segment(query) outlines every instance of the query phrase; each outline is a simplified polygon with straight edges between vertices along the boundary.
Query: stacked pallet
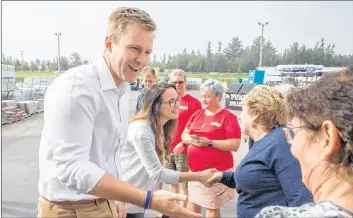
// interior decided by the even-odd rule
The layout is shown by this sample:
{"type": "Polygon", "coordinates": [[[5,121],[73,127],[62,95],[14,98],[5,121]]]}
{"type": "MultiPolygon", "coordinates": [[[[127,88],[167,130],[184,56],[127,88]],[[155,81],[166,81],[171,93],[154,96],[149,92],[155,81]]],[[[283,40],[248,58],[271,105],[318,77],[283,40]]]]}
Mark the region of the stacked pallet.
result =
{"type": "Polygon", "coordinates": [[[44,99],[38,99],[38,108],[37,106],[38,110],[39,111],[43,111],[44,109],[44,99]]]}
{"type": "Polygon", "coordinates": [[[18,107],[15,100],[3,100],[2,103],[2,124],[6,123],[10,123],[23,119],[27,116],[27,114],[23,109],[18,107]]]}
{"type": "Polygon", "coordinates": [[[19,101],[18,103],[17,101],[17,106],[22,109],[29,115],[30,115],[34,114],[38,112],[37,105],[38,107],[38,102],[34,101],[19,101]]]}
{"type": "Polygon", "coordinates": [[[2,100],[2,106],[1,104],[2,108],[7,107],[14,106],[15,108],[16,104],[16,100],[2,100]]]}
{"type": "Polygon", "coordinates": [[[3,124],[7,122],[8,122],[6,116],[5,111],[1,110],[1,124],[3,124]]]}

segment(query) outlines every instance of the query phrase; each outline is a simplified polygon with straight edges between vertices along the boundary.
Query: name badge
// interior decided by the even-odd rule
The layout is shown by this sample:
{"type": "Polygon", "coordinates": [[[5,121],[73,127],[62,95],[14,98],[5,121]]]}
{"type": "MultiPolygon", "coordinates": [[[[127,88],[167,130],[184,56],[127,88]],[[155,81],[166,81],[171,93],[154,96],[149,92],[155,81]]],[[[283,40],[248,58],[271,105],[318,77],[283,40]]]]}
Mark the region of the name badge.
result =
{"type": "Polygon", "coordinates": [[[179,109],[184,110],[188,110],[188,107],[186,106],[179,106],[179,109]]]}
{"type": "Polygon", "coordinates": [[[222,126],[221,125],[220,123],[215,122],[211,122],[211,125],[218,127],[222,126]]]}

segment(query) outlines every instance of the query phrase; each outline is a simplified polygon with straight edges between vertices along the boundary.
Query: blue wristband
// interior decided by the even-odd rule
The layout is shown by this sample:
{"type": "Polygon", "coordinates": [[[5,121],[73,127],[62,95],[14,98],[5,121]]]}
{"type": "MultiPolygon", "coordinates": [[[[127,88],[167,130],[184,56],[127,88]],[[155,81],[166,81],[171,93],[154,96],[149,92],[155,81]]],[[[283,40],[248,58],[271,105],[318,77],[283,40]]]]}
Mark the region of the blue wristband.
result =
{"type": "Polygon", "coordinates": [[[145,210],[148,209],[151,196],[151,191],[147,191],[147,196],[144,204],[144,208],[145,210]]]}

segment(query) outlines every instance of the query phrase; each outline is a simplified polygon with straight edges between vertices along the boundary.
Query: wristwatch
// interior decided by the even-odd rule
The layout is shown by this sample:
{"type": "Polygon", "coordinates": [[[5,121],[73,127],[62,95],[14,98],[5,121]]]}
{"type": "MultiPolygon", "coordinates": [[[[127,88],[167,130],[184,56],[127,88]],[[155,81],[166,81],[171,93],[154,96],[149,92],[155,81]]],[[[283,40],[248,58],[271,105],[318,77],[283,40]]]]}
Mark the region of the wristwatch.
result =
{"type": "Polygon", "coordinates": [[[210,140],[209,145],[208,143],[208,147],[213,147],[213,143],[214,145],[213,140],[210,140]]]}

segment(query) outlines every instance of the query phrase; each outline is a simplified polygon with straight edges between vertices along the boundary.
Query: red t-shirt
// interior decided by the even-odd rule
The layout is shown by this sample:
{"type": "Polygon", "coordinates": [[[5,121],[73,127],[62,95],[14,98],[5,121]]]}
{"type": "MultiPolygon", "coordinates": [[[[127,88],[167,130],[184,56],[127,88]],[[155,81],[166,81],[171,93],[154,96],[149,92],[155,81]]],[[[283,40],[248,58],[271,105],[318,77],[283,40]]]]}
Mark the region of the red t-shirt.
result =
{"type": "MultiPolygon", "coordinates": [[[[201,137],[205,137],[212,140],[240,139],[241,135],[240,127],[238,121],[237,117],[233,113],[226,109],[224,109],[212,116],[206,116],[204,108],[194,113],[185,127],[190,130],[190,134],[194,134],[201,137]]],[[[233,154],[229,151],[223,151],[216,148],[210,147],[198,147],[191,144],[187,146],[187,153],[189,169],[194,172],[196,172],[211,168],[215,168],[220,171],[224,171],[234,167],[233,154]]]]}
{"type": "MultiPolygon", "coordinates": [[[[170,146],[169,148],[169,152],[172,153],[176,145],[181,142],[181,136],[183,132],[188,121],[194,112],[202,108],[201,105],[200,101],[188,94],[187,94],[183,97],[182,97],[178,111],[179,115],[178,122],[176,127],[176,131],[174,136],[174,140],[172,141],[170,146]]],[[[186,153],[186,149],[184,149],[182,153],[186,153]]]]}

